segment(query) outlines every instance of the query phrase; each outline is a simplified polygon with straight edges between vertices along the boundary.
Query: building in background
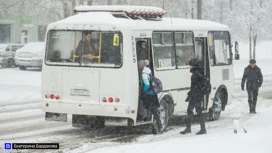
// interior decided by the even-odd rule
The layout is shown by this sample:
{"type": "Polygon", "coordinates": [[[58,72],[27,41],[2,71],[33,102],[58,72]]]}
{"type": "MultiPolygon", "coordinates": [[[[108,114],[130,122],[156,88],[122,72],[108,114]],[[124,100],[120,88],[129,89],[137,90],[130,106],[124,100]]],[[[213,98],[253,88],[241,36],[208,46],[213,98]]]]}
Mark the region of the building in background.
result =
{"type": "Polygon", "coordinates": [[[0,16],[0,44],[7,43],[14,43],[25,44],[29,42],[44,41],[46,28],[46,25],[39,25],[38,22],[38,18],[36,17],[15,16],[0,16]]]}

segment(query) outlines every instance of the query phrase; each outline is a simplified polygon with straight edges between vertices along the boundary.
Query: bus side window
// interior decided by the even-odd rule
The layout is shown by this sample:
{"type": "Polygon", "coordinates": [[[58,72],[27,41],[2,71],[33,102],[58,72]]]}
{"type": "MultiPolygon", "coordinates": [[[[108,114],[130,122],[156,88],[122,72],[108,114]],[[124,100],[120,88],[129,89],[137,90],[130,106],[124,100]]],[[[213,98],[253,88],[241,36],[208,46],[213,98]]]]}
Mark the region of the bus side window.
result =
{"type": "Polygon", "coordinates": [[[153,42],[154,56],[154,65],[156,69],[166,69],[164,68],[170,69],[174,69],[176,64],[174,63],[176,62],[175,55],[173,40],[173,32],[154,32],[152,35],[153,42]]]}
{"type": "Polygon", "coordinates": [[[211,65],[227,65],[231,64],[230,55],[230,50],[229,37],[229,33],[225,31],[217,31],[215,32],[209,32],[208,39],[210,54],[210,60],[211,65]]]}
{"type": "Polygon", "coordinates": [[[208,35],[208,45],[210,53],[210,63],[213,67],[213,65],[218,65],[216,53],[215,55],[215,48],[214,43],[213,34],[211,31],[208,35]]]}
{"type": "Polygon", "coordinates": [[[191,32],[175,32],[175,41],[176,55],[176,59],[177,67],[180,68],[185,67],[183,66],[188,66],[188,62],[195,57],[194,48],[193,37],[193,33],[191,32]]]}

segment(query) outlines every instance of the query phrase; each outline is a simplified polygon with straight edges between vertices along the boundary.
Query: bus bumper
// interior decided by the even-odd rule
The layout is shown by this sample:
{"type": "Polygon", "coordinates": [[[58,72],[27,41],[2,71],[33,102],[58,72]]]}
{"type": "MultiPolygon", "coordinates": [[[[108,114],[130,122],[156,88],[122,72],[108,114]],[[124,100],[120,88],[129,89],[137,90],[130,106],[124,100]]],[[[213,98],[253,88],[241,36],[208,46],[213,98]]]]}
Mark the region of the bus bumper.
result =
{"type": "Polygon", "coordinates": [[[45,112],[57,113],[62,114],[72,114],[85,115],[98,116],[111,117],[115,117],[130,118],[134,120],[135,117],[136,119],[136,111],[138,110],[132,110],[130,106],[126,105],[120,105],[100,104],[82,104],[76,103],[78,104],[73,103],[57,102],[43,102],[42,105],[42,110],[45,112]]]}

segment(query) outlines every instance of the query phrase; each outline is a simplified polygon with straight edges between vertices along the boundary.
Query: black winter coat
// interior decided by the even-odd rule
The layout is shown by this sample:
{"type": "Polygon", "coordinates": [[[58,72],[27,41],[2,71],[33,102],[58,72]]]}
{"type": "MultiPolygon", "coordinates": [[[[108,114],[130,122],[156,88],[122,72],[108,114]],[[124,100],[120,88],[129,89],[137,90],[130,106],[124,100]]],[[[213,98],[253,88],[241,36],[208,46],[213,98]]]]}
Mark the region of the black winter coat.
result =
{"type": "Polygon", "coordinates": [[[247,91],[258,91],[259,87],[261,87],[263,81],[263,77],[261,71],[261,69],[257,66],[256,65],[253,69],[250,65],[248,66],[244,69],[244,72],[241,84],[242,90],[244,87],[245,81],[246,83],[246,87],[247,91]]]}
{"type": "Polygon", "coordinates": [[[190,90],[188,94],[188,96],[197,96],[204,95],[201,90],[202,86],[203,86],[203,82],[205,78],[203,74],[203,72],[201,68],[193,68],[189,71],[192,73],[191,80],[191,85],[190,90]]]}

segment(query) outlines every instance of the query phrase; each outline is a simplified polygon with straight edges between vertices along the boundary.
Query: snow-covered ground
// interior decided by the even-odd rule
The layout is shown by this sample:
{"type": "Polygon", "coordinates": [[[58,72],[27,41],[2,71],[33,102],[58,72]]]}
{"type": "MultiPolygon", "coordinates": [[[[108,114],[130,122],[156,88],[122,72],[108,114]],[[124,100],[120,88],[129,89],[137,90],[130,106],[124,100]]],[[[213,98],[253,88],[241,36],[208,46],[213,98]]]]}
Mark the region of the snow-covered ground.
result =
{"type": "MultiPolygon", "coordinates": [[[[134,153],[145,152],[167,152],[171,153],[180,152],[188,152],[193,153],[197,152],[222,153],[271,153],[272,147],[270,144],[272,141],[272,110],[272,71],[270,67],[272,66],[272,53],[270,50],[269,42],[264,42],[258,45],[257,64],[262,70],[264,77],[264,83],[259,92],[259,97],[257,107],[258,114],[254,115],[248,115],[247,93],[241,91],[240,84],[243,70],[248,64],[248,45],[240,44],[241,61],[234,61],[235,81],[235,92],[233,102],[227,106],[225,111],[222,112],[220,120],[206,122],[207,131],[207,135],[197,136],[194,134],[200,129],[197,123],[192,126],[192,134],[186,135],[180,135],[179,132],[184,129],[184,123],[173,123],[164,134],[157,135],[141,132],[141,127],[131,129],[129,128],[120,128],[112,127],[101,129],[97,129],[75,128],[71,126],[71,117],[68,118],[68,122],[52,122],[44,121],[44,114],[40,108],[40,87],[41,72],[37,69],[33,69],[22,71],[17,68],[7,69],[0,69],[0,148],[0,152],[8,152],[3,149],[4,142],[30,142],[34,143],[45,142],[53,142],[60,143],[60,150],[64,152],[78,153],[79,152],[97,152],[101,153],[126,152],[134,153]],[[246,128],[247,133],[244,133],[242,127],[239,134],[233,134],[233,120],[236,119],[240,121],[240,126],[246,128]]],[[[57,152],[57,150],[19,150],[23,152],[57,152]]]]}

